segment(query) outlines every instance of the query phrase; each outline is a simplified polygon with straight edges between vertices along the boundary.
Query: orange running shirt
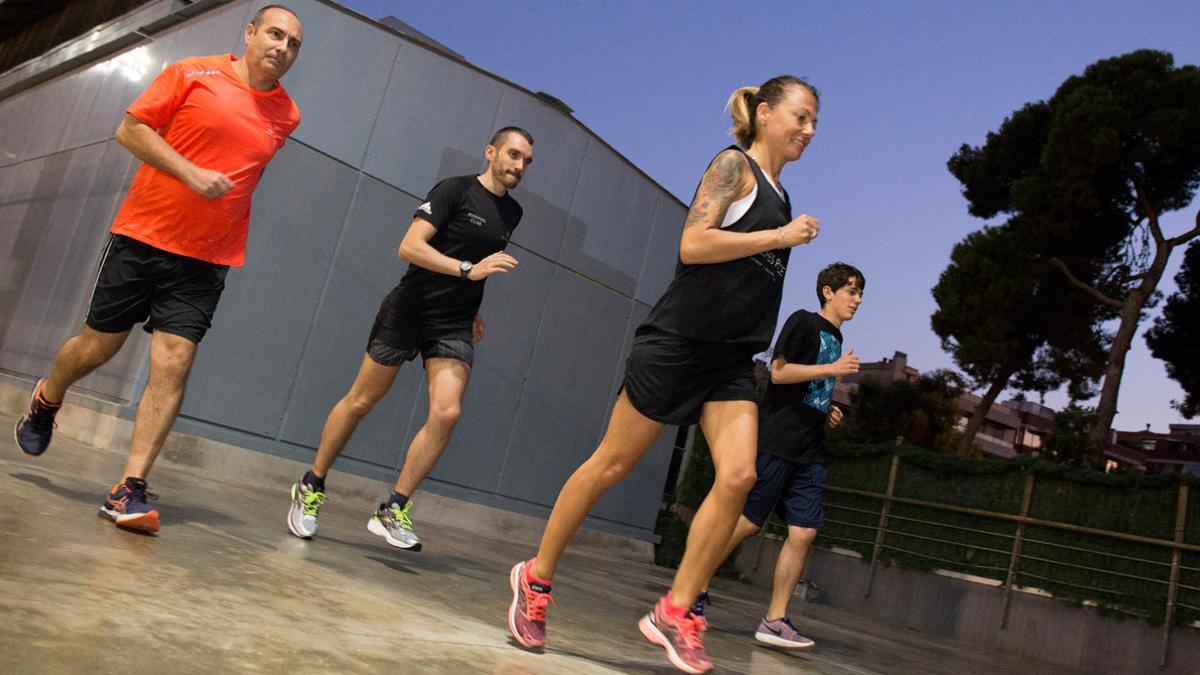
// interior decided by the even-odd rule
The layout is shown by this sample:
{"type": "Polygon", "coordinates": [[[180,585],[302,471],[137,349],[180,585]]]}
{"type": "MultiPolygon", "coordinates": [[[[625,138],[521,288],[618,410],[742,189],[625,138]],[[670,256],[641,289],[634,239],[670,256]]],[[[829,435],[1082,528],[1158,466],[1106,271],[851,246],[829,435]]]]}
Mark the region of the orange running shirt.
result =
{"type": "Polygon", "coordinates": [[[185,59],[166,67],[126,112],[158,131],[173,148],[197,166],[226,174],[236,185],[228,194],[211,201],[169,174],[142,163],[111,228],[113,233],[124,235],[169,252],[222,265],[239,266],[243,264],[253,192],[264,169],[301,120],[299,110],[281,85],[266,93],[252,89],[240,79],[232,65],[237,58],[230,54],[185,59]]]}

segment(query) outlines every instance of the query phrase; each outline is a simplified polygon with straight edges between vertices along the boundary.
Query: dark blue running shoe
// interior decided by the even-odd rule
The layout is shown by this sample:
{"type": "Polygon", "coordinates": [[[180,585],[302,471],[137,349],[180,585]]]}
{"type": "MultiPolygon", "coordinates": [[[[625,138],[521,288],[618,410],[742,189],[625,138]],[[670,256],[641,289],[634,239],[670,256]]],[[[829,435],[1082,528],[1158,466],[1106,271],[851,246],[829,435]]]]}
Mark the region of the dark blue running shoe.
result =
{"type": "Polygon", "coordinates": [[[709,629],[705,614],[706,607],[711,604],[707,590],[702,592],[697,597],[695,603],[691,606],[690,610],[694,617],[695,617],[698,631],[705,632],[709,629]]]}
{"type": "Polygon", "coordinates": [[[37,382],[31,395],[28,409],[17,422],[14,434],[17,444],[24,453],[31,456],[41,455],[47,448],[50,443],[55,423],[54,418],[62,405],[47,405],[39,395],[44,379],[37,382]]]}
{"type": "Polygon", "coordinates": [[[143,479],[130,477],[114,486],[99,510],[98,516],[122,527],[153,533],[159,531],[159,511],[147,503],[147,499],[157,499],[155,494],[147,492],[147,484],[143,479]]]}

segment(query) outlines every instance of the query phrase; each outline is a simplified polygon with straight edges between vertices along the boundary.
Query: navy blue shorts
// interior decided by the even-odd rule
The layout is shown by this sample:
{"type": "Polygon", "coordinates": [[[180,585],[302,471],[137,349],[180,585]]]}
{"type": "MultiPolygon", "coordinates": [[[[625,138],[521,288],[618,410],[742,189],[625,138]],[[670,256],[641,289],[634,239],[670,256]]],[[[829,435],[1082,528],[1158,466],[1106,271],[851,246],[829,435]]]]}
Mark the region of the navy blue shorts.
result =
{"type": "Polygon", "coordinates": [[[764,525],[772,511],[777,512],[782,520],[789,526],[817,529],[824,525],[823,493],[827,472],[824,464],[800,464],[761,452],[756,459],[757,480],[747,498],[743,513],[746,518],[759,527],[764,525]]]}

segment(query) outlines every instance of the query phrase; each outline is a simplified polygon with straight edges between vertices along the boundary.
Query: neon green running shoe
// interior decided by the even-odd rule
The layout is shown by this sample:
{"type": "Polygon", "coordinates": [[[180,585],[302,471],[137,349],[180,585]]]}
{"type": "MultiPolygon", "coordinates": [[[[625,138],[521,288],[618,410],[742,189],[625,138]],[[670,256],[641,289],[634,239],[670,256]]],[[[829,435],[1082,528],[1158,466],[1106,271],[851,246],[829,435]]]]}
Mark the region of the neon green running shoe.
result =
{"type": "Polygon", "coordinates": [[[314,486],[296,482],[291,489],[291,504],[288,514],[288,527],[292,534],[300,538],[311,539],[317,532],[317,518],[319,510],[326,501],[326,493],[314,486]]]}
{"type": "Polygon", "coordinates": [[[408,513],[414,503],[410,499],[403,508],[393,505],[381,504],[368,523],[368,530],[372,533],[384,538],[388,544],[401,549],[413,551],[420,551],[422,546],[421,540],[414,531],[412,521],[408,513]]]}

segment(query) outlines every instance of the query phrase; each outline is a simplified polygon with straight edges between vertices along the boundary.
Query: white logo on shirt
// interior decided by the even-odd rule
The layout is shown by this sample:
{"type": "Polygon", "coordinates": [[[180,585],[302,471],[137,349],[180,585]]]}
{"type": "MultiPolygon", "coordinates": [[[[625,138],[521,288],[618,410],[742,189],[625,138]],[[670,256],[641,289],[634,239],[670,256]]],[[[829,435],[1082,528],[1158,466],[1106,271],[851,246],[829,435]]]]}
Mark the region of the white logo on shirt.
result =
{"type": "Polygon", "coordinates": [[[185,72],[184,75],[185,78],[189,77],[205,75],[218,75],[222,72],[218,70],[204,70],[200,71],[193,71],[185,72]]]}
{"type": "Polygon", "coordinates": [[[773,251],[767,251],[750,258],[772,277],[778,279],[784,277],[786,272],[786,266],[781,257],[776,255],[773,251]]]}
{"type": "Polygon", "coordinates": [[[428,215],[432,215],[432,210],[430,202],[425,202],[419,206],[417,210],[425,213],[428,215]]]}
{"type": "Polygon", "coordinates": [[[478,215],[468,211],[467,217],[474,226],[480,227],[486,224],[486,219],[478,215]]]}

